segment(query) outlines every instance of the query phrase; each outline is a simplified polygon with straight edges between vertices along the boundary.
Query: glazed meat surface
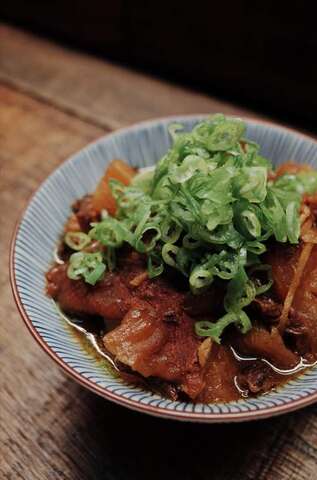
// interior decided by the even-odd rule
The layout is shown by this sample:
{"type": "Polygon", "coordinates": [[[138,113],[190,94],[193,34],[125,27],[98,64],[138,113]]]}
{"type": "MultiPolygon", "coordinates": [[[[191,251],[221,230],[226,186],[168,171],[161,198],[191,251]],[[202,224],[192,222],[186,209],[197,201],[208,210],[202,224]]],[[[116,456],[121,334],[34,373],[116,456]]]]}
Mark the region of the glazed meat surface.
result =
{"type": "Polygon", "coordinates": [[[61,309],[68,313],[78,315],[97,315],[102,317],[112,324],[117,321],[121,320],[130,307],[131,297],[129,290],[121,279],[119,275],[111,274],[106,275],[102,282],[101,282],[93,288],[84,282],[70,280],[67,275],[67,265],[59,265],[50,270],[47,275],[48,285],[48,292],[53,298],[57,299],[61,309]]]}
{"type": "Polygon", "coordinates": [[[91,222],[99,221],[100,216],[96,209],[94,208],[91,194],[86,196],[79,200],[75,202],[72,208],[75,215],[77,219],[80,229],[85,232],[89,230],[91,222]]]}
{"type": "MultiPolygon", "coordinates": [[[[283,301],[287,295],[288,289],[293,277],[302,247],[279,245],[274,245],[267,256],[267,262],[271,265],[274,282],[274,288],[280,300],[283,301]]],[[[311,316],[317,319],[317,247],[314,247],[306,265],[301,280],[301,287],[296,290],[292,306],[297,311],[311,316]]]]}
{"type": "Polygon", "coordinates": [[[198,360],[197,352],[200,342],[194,334],[192,319],[180,310],[179,304],[165,313],[161,310],[159,302],[147,302],[135,299],[130,309],[123,319],[121,325],[105,335],[104,342],[106,349],[118,360],[145,377],[154,376],[169,381],[177,383],[183,392],[187,393],[191,398],[195,398],[201,391],[204,385],[202,373],[198,360]]]}
{"type": "MultiPolygon", "coordinates": [[[[307,356],[310,361],[312,355],[316,355],[317,349],[317,247],[315,246],[312,251],[304,270],[301,280],[301,286],[296,291],[289,316],[289,320],[286,331],[290,337],[296,349],[301,356],[307,356]]],[[[301,250],[301,246],[297,247],[291,247],[275,245],[267,256],[267,261],[271,264],[275,291],[281,302],[285,299],[289,286],[294,274],[301,250]]]]}
{"type": "Polygon", "coordinates": [[[274,327],[269,331],[263,328],[260,328],[255,326],[245,335],[238,335],[234,342],[233,340],[234,345],[241,354],[254,356],[259,358],[263,358],[271,362],[275,366],[281,369],[289,369],[295,366],[299,360],[298,356],[286,347],[284,342],[278,330],[274,327]]]}
{"type": "MultiPolygon", "coordinates": [[[[247,362],[243,365],[234,358],[230,345],[243,356],[265,358],[278,368],[291,370],[298,362],[302,350],[314,352],[315,344],[311,345],[310,329],[312,320],[305,313],[293,319],[286,334],[294,340],[295,352],[286,345],[284,339],[274,324],[255,327],[246,335],[235,332],[221,346],[211,341],[204,343],[204,339],[194,334],[194,322],[199,318],[212,320],[220,308],[221,290],[205,293],[200,298],[176,287],[177,279],[164,275],[151,281],[147,276],[143,256],[124,249],[117,270],[107,274],[93,287],[81,280],[73,281],[67,277],[67,264],[54,266],[47,274],[48,292],[57,301],[64,312],[82,316],[99,316],[104,320],[106,334],[102,337],[105,348],[119,364],[148,379],[157,378],[177,386],[178,391],[197,402],[228,401],[239,397],[236,382],[251,393],[265,391],[282,380],[260,361],[252,365],[247,362]]],[[[270,259],[276,284],[275,297],[283,300],[284,284],[292,273],[293,264],[299,253],[295,250],[285,256],[284,267],[275,268],[273,253],[270,259]]],[[[256,301],[255,311],[269,313],[274,321],[281,310],[281,303],[268,297],[256,301]]]]}

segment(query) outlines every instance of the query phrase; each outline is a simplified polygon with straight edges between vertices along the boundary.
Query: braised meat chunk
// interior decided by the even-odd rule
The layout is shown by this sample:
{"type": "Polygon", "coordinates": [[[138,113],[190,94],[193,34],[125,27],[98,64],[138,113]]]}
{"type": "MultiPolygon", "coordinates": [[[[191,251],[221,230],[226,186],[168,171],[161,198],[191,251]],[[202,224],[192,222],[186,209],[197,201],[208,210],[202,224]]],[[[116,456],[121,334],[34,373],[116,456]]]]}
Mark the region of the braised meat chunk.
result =
{"type": "Polygon", "coordinates": [[[184,313],[177,314],[175,321],[171,321],[171,316],[166,317],[166,314],[159,309],[159,303],[155,304],[137,300],[132,304],[130,309],[119,326],[105,336],[103,340],[106,348],[116,359],[130,367],[145,377],[153,376],[176,383],[180,386],[181,390],[193,399],[200,393],[204,385],[201,369],[198,362],[197,352],[200,341],[194,334],[192,320],[184,313]]]}
{"type": "Polygon", "coordinates": [[[279,385],[283,381],[283,377],[275,372],[268,366],[259,361],[250,363],[244,368],[243,367],[236,378],[236,384],[246,396],[250,392],[251,394],[255,394],[264,393],[279,385]]]}
{"type": "Polygon", "coordinates": [[[62,310],[68,313],[78,315],[97,315],[103,317],[105,321],[111,323],[120,321],[131,306],[131,294],[119,275],[115,274],[107,274],[102,281],[95,288],[81,281],[75,281],[68,278],[66,265],[60,265],[51,269],[47,274],[47,279],[48,283],[47,290],[52,297],[57,300],[62,310]]]}
{"type": "MultiPolygon", "coordinates": [[[[277,244],[272,247],[267,255],[267,260],[271,266],[274,283],[274,288],[279,298],[283,301],[287,295],[288,289],[293,278],[302,248],[302,246],[297,247],[291,246],[282,246],[277,244]]],[[[297,311],[305,314],[317,319],[317,247],[314,247],[305,266],[303,274],[301,278],[301,288],[297,289],[291,306],[297,311]]]]}
{"type": "Polygon", "coordinates": [[[277,329],[273,327],[270,332],[263,328],[254,327],[245,335],[237,335],[235,340],[233,342],[234,345],[240,353],[246,356],[254,356],[259,358],[263,358],[271,362],[275,366],[281,369],[291,369],[300,361],[297,355],[285,346],[283,339],[277,329]]]}
{"type": "Polygon", "coordinates": [[[72,208],[74,213],[76,217],[81,231],[85,232],[89,230],[91,223],[100,220],[100,214],[95,208],[93,204],[93,200],[91,195],[87,195],[79,200],[75,202],[72,208]]]}
{"type": "MultiPolygon", "coordinates": [[[[312,250],[304,269],[301,279],[301,287],[296,290],[294,296],[289,314],[285,332],[291,340],[294,347],[298,354],[304,356],[307,354],[316,354],[317,350],[317,245],[312,250]]],[[[302,246],[296,247],[279,246],[275,245],[270,251],[267,258],[271,265],[275,291],[281,301],[284,301],[297,266],[302,248],[302,246]]]]}
{"type": "Polygon", "coordinates": [[[219,402],[225,402],[238,399],[240,395],[235,385],[234,380],[239,371],[239,365],[235,360],[228,346],[213,344],[209,358],[203,371],[203,376],[205,384],[204,388],[197,399],[197,401],[204,403],[219,402]]]}

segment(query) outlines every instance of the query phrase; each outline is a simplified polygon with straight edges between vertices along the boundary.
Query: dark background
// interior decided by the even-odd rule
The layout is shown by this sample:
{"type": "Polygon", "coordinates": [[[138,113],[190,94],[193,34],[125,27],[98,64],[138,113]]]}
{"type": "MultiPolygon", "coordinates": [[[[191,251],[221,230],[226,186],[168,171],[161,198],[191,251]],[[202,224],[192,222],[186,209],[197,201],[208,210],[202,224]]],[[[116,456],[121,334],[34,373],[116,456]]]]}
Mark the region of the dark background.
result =
{"type": "Polygon", "coordinates": [[[257,1],[196,1],[186,2],[175,1],[165,2],[115,0],[110,2],[94,0],[62,1],[28,0],[1,1],[0,6],[0,18],[79,49],[83,49],[98,55],[204,91],[210,94],[274,116],[278,119],[316,131],[317,88],[317,37],[316,17],[308,2],[257,1]]]}

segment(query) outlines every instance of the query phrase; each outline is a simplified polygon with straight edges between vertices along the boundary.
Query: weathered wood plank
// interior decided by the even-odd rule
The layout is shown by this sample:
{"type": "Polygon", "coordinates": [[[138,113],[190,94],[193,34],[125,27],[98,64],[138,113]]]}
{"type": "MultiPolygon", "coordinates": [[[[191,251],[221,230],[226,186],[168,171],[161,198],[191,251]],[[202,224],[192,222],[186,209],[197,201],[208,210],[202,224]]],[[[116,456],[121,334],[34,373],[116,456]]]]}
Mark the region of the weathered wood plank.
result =
{"type": "Polygon", "coordinates": [[[18,213],[23,207],[26,200],[38,184],[55,167],[69,155],[102,134],[103,130],[60,112],[52,107],[48,107],[0,85],[0,190],[1,194],[0,209],[1,227],[0,258],[2,267],[0,273],[0,316],[1,320],[0,353],[1,374],[0,379],[0,478],[31,478],[36,480],[46,478],[72,478],[67,472],[79,472],[74,466],[74,460],[61,451],[57,456],[52,453],[59,449],[58,442],[63,438],[65,422],[58,423],[58,419],[62,418],[64,410],[76,403],[76,388],[71,394],[68,390],[68,384],[72,384],[51,362],[37,346],[23,325],[11,296],[7,268],[7,259],[9,242],[18,213]],[[44,439],[52,431],[51,444],[44,439]],[[60,469],[64,474],[58,475],[60,469]],[[63,395],[65,389],[68,393],[63,395]]]}
{"type": "Polygon", "coordinates": [[[220,112],[242,115],[253,115],[246,110],[192,91],[156,79],[87,55],[79,54],[4,25],[0,25],[0,79],[36,97],[51,103],[66,111],[72,112],[84,119],[104,127],[115,128],[138,121],[153,117],[175,114],[220,112]]]}

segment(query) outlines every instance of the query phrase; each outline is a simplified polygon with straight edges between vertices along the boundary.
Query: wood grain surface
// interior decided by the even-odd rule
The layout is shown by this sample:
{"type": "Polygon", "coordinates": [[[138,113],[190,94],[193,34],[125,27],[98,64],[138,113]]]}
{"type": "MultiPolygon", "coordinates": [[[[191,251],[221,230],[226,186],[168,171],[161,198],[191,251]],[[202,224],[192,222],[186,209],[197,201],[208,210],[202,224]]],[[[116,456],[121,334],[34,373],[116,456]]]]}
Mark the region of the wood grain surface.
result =
{"type": "Polygon", "coordinates": [[[118,127],[150,117],[177,113],[208,112],[246,113],[238,108],[102,61],[78,54],[3,25],[0,29],[0,253],[0,407],[0,479],[22,480],[100,480],[152,479],[195,480],[312,480],[317,478],[317,409],[313,407],[281,417],[259,422],[233,425],[206,425],[179,423],[150,417],[124,409],[94,395],[65,376],[36,344],[22,323],[12,298],[7,270],[9,243],[16,220],[30,195],[45,177],[68,156],[92,140],[118,127]]]}

